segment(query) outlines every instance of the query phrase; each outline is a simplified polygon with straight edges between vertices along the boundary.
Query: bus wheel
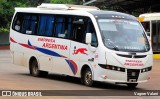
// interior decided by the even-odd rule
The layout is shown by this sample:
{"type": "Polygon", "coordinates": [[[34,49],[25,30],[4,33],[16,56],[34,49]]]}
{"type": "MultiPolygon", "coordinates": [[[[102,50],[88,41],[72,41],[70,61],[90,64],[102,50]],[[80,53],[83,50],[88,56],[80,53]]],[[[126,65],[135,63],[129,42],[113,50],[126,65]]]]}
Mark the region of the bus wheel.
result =
{"type": "Polygon", "coordinates": [[[138,84],[139,83],[127,83],[128,88],[134,89],[134,87],[135,89],[138,84]]]}
{"type": "Polygon", "coordinates": [[[36,77],[40,76],[40,70],[39,72],[38,64],[37,60],[33,60],[31,64],[30,73],[31,75],[36,77]]]}
{"type": "Polygon", "coordinates": [[[93,84],[92,76],[92,72],[91,72],[90,68],[87,68],[84,72],[82,76],[82,81],[84,84],[84,85],[88,86],[92,86],[93,84]]]}

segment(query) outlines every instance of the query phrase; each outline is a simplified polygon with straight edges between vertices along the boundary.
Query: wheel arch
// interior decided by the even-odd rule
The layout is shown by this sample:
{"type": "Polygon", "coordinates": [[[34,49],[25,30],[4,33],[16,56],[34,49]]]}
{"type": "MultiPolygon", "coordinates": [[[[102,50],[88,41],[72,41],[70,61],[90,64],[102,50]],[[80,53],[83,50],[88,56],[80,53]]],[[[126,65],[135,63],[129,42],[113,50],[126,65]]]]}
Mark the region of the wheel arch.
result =
{"type": "Polygon", "coordinates": [[[92,74],[93,81],[94,79],[94,73],[93,69],[90,65],[86,64],[84,64],[81,69],[80,74],[80,76],[81,78],[83,74],[86,69],[89,68],[91,70],[92,74]]]}
{"type": "MultiPolygon", "coordinates": [[[[39,64],[38,60],[35,56],[31,56],[29,60],[29,71],[31,69],[31,65],[34,60],[36,60],[38,64],[39,64]]],[[[38,66],[39,69],[39,65],[38,66]]]]}

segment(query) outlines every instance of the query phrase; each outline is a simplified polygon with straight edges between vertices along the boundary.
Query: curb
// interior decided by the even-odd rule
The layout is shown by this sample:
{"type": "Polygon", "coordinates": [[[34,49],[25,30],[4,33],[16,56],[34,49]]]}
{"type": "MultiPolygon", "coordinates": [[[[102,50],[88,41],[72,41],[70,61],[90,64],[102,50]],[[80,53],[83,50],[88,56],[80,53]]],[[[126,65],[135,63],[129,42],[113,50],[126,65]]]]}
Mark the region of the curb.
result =
{"type": "Polygon", "coordinates": [[[0,45],[0,50],[9,50],[10,48],[9,44],[7,45],[0,45]]]}
{"type": "Polygon", "coordinates": [[[155,59],[160,59],[160,54],[154,54],[153,57],[155,59]]]}

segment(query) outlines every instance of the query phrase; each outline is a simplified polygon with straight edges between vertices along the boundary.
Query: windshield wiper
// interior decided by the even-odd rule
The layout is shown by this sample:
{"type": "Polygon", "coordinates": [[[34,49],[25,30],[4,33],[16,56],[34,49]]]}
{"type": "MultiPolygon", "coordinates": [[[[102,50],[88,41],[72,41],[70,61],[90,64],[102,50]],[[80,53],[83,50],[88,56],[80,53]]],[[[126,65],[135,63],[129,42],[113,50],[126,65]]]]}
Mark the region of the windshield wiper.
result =
{"type": "Polygon", "coordinates": [[[108,44],[109,45],[110,45],[113,47],[111,48],[117,51],[119,51],[119,48],[109,39],[105,39],[105,40],[108,44]]]}
{"type": "Polygon", "coordinates": [[[113,46],[112,44],[114,50],[119,51],[119,49],[113,42],[113,46]]]}

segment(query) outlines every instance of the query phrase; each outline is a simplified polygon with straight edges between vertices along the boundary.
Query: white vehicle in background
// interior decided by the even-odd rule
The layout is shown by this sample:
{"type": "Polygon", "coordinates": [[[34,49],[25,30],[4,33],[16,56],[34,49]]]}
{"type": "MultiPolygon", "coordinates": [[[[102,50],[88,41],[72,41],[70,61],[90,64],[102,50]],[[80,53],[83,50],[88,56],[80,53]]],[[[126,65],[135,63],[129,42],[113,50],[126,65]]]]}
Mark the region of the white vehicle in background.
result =
{"type": "Polygon", "coordinates": [[[29,70],[31,75],[36,76],[47,75],[49,71],[50,73],[63,74],[67,75],[81,78],[82,82],[87,86],[92,86],[94,81],[109,82],[120,84],[126,84],[132,88],[136,87],[138,83],[145,82],[149,79],[149,75],[152,68],[153,63],[152,54],[152,48],[151,48],[144,30],[138,20],[133,16],[126,14],[117,12],[109,11],[104,11],[100,10],[96,7],[84,6],[73,5],[55,4],[43,4],[35,8],[16,8],[15,11],[10,29],[10,46],[13,62],[13,63],[18,65],[27,66],[29,70]],[[15,28],[18,25],[19,30],[15,28]]]}
{"type": "Polygon", "coordinates": [[[160,13],[144,13],[146,14],[141,14],[139,17],[140,21],[142,24],[145,30],[151,41],[152,48],[154,53],[158,53],[156,54],[160,53],[160,13]]]}

